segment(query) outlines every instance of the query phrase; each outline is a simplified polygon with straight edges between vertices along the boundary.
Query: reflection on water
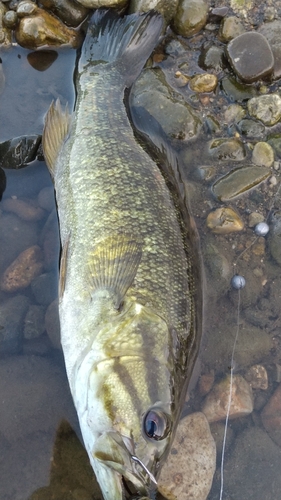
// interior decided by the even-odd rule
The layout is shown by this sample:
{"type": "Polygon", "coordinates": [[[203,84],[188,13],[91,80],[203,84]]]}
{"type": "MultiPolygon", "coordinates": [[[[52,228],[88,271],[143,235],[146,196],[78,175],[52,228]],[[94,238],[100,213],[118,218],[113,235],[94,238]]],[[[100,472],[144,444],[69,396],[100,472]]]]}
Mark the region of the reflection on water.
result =
{"type": "MultiPolygon", "coordinates": [[[[11,267],[0,292],[0,496],[1,500],[27,500],[34,493],[31,500],[60,499],[72,491],[66,498],[91,498],[92,480],[83,451],[66,423],[59,428],[51,471],[50,487],[50,462],[56,431],[63,417],[79,432],[75,413],[70,396],[58,339],[57,297],[57,274],[59,251],[58,230],[52,184],[45,165],[41,159],[39,146],[37,159],[24,169],[0,171],[0,191],[7,182],[0,206],[0,275],[19,257],[23,273],[15,275],[11,267]],[[28,285],[22,286],[29,272],[31,277],[28,285]],[[66,464],[66,470],[61,473],[58,464],[66,464]],[[77,470],[77,464],[85,463],[85,468],[77,470]],[[52,490],[58,484],[63,485],[62,490],[52,490]]],[[[204,336],[199,357],[201,376],[186,405],[185,413],[204,410],[212,395],[211,388],[218,386],[215,405],[219,397],[227,403],[228,383],[225,377],[229,375],[233,347],[238,326],[239,333],[234,356],[233,374],[238,385],[240,415],[230,421],[226,442],[225,471],[225,498],[236,500],[243,498],[277,500],[280,489],[281,442],[280,425],[280,395],[272,399],[273,392],[280,390],[281,377],[280,288],[281,266],[271,256],[275,245],[272,234],[278,230],[279,193],[276,197],[280,173],[276,171],[277,185],[270,187],[263,185],[231,204],[244,220],[248,222],[250,214],[261,213],[266,219],[271,209],[277,212],[277,220],[269,218],[271,235],[266,238],[256,237],[249,223],[242,232],[219,235],[206,230],[206,218],[211,208],[220,207],[214,201],[208,183],[188,171],[186,177],[193,213],[201,238],[206,278],[206,294],[204,336]],[[230,279],[236,272],[246,277],[246,288],[241,290],[240,313],[238,320],[238,292],[230,287],[230,279]],[[246,383],[241,390],[241,376],[246,383]],[[248,407],[245,402],[245,391],[248,395],[248,407]]],[[[0,99],[0,142],[22,135],[42,134],[43,116],[52,100],[57,98],[73,103],[74,97],[72,78],[75,56],[73,51],[60,52],[58,57],[46,71],[37,71],[27,62],[28,51],[17,48],[1,54],[5,76],[5,87],[0,99]]],[[[211,429],[217,445],[217,470],[209,500],[218,499],[220,484],[220,462],[225,421],[209,414],[211,429]]],[[[207,161],[201,146],[207,139],[202,137],[189,147],[188,162],[193,171],[207,161]]]]}

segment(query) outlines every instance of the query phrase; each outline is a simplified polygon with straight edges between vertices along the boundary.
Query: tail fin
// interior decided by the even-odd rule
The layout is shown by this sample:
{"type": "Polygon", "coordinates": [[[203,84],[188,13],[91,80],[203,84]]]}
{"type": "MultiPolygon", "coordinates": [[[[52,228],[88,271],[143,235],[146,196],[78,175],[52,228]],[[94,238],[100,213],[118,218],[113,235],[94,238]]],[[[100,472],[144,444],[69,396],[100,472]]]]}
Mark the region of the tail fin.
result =
{"type": "Polygon", "coordinates": [[[82,49],[78,67],[78,74],[80,75],[89,67],[108,63],[114,65],[124,77],[125,84],[128,88],[138,76],[145,63],[158,41],[162,30],[163,24],[162,16],[152,11],[146,14],[134,14],[123,17],[120,17],[111,10],[97,10],[90,19],[85,40],[82,49]]]}

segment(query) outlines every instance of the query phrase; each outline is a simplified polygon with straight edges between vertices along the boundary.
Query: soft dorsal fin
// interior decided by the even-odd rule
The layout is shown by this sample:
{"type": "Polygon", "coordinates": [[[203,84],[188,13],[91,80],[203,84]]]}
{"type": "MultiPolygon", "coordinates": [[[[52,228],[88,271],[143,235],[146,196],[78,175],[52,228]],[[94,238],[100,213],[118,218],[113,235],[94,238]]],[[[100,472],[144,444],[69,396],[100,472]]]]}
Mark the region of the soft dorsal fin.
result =
{"type": "Polygon", "coordinates": [[[55,169],[55,164],[58,154],[65,139],[68,133],[71,120],[71,116],[68,110],[68,106],[67,104],[63,110],[58,98],[55,103],[53,101],[46,115],[42,139],[42,142],[45,159],[49,170],[52,177],[54,177],[55,169]]]}
{"type": "Polygon", "coordinates": [[[93,292],[102,289],[107,289],[113,291],[116,295],[116,307],[118,308],[135,277],[140,263],[142,254],[142,243],[132,236],[127,234],[115,234],[105,238],[96,245],[90,256],[89,265],[91,285],[93,292]]]}

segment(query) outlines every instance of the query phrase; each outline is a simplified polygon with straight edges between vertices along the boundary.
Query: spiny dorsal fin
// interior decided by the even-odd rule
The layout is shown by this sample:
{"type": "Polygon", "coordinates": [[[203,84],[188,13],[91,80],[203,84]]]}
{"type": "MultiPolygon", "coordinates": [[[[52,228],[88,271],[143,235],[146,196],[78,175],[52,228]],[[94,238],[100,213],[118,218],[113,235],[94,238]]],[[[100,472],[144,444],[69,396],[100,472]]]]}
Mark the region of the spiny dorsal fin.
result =
{"type": "Polygon", "coordinates": [[[68,105],[65,106],[64,111],[62,108],[59,99],[55,102],[52,102],[45,118],[45,122],[42,139],[43,150],[46,162],[51,175],[54,178],[55,164],[58,154],[65,139],[68,133],[71,120],[71,116],[68,110],[68,105]]]}
{"type": "Polygon", "coordinates": [[[142,255],[142,244],[129,234],[114,234],[100,241],[95,247],[90,257],[89,266],[91,283],[94,291],[101,289],[108,289],[116,293],[117,297],[116,307],[118,308],[124,297],[128,289],[131,285],[136,275],[142,255]]]}

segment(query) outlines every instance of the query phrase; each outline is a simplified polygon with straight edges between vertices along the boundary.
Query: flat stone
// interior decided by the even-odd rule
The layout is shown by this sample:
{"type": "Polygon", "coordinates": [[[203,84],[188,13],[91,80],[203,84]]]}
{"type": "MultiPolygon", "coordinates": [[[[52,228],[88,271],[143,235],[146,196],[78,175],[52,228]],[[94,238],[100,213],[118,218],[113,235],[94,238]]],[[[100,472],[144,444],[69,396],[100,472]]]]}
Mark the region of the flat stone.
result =
{"type": "Polygon", "coordinates": [[[216,45],[212,45],[206,48],[203,48],[199,58],[199,66],[206,70],[211,69],[217,72],[217,73],[221,71],[225,66],[226,62],[225,53],[222,47],[214,46],[216,45]]]}
{"type": "Polygon", "coordinates": [[[260,140],[263,136],[264,133],[265,135],[265,126],[261,123],[252,119],[248,119],[246,118],[241,120],[238,124],[238,129],[243,137],[250,138],[255,138],[260,140]]]}
{"type": "Polygon", "coordinates": [[[219,234],[229,234],[229,233],[242,231],[244,227],[244,223],[240,217],[232,208],[228,207],[223,207],[217,209],[213,211],[208,214],[206,223],[208,228],[214,233],[219,234]]]}
{"type": "Polygon", "coordinates": [[[252,98],[257,95],[257,90],[254,86],[250,86],[243,83],[238,82],[235,78],[230,77],[226,77],[221,80],[221,85],[224,92],[231,100],[236,101],[244,101],[252,98]]]}
{"type": "Polygon", "coordinates": [[[197,33],[203,28],[207,21],[208,11],[208,5],[206,1],[202,0],[180,0],[176,14],[173,20],[173,28],[177,34],[183,36],[188,37],[192,36],[197,33]]]}
{"type": "Polygon", "coordinates": [[[252,162],[257,165],[261,166],[272,167],[274,162],[274,152],[271,146],[266,142],[259,142],[255,144],[252,154],[252,162]]]}
{"type": "Polygon", "coordinates": [[[167,500],[172,500],[180,498],[182,500],[206,500],[211,487],[216,464],[216,449],[214,440],[211,434],[209,426],[205,417],[202,413],[198,412],[186,417],[180,421],[176,433],[171,450],[163,466],[158,483],[159,492],[163,494],[167,500]]]}
{"type": "Polygon", "coordinates": [[[268,42],[262,34],[255,32],[246,32],[233,39],[227,46],[226,54],[234,71],[243,82],[251,83],[263,78],[271,74],[273,70],[274,60],[272,51],[268,42]]]}
{"type": "Polygon", "coordinates": [[[218,160],[228,161],[230,160],[235,161],[239,161],[243,160],[246,156],[246,151],[242,141],[234,138],[232,139],[227,139],[221,138],[223,139],[216,139],[211,141],[209,145],[209,150],[212,157],[218,160]]]}
{"type": "Polygon", "coordinates": [[[8,292],[14,292],[25,288],[29,286],[33,279],[38,276],[41,272],[43,268],[43,255],[41,250],[38,245],[34,245],[21,253],[13,263],[7,268],[2,277],[0,281],[0,286],[1,290],[8,292]]]}
{"type": "Polygon", "coordinates": [[[2,205],[3,209],[7,212],[11,212],[16,214],[22,219],[28,221],[37,221],[42,219],[47,213],[32,200],[27,200],[15,198],[8,198],[2,201],[2,205]]]}
{"type": "Polygon", "coordinates": [[[253,400],[252,389],[246,380],[241,375],[233,375],[232,382],[231,399],[230,408],[229,405],[229,401],[231,382],[230,376],[225,377],[223,380],[214,385],[211,391],[207,396],[203,404],[202,411],[205,415],[209,423],[225,419],[228,413],[228,406],[229,408],[229,419],[237,418],[248,415],[253,411],[253,400]]]}
{"type": "Polygon", "coordinates": [[[213,192],[216,198],[220,201],[228,201],[248,191],[254,187],[258,186],[261,182],[265,180],[270,176],[271,172],[267,167],[257,166],[245,166],[233,170],[229,173],[219,179],[214,183],[213,188],[213,192]]]}
{"type": "Polygon", "coordinates": [[[280,78],[281,74],[281,39],[280,35],[281,29],[281,20],[273,20],[272,22],[268,22],[262,25],[257,31],[264,36],[267,40],[271,48],[274,57],[274,61],[273,78],[276,79],[280,78]]]}
{"type": "MultiPolygon", "coordinates": [[[[23,332],[23,321],[29,306],[30,300],[26,296],[18,295],[0,303],[0,354],[15,354],[20,351],[22,346],[23,332]]],[[[0,384],[4,384],[2,380],[0,384]]]]}
{"type": "Polygon", "coordinates": [[[277,94],[271,94],[255,97],[249,100],[247,104],[249,113],[252,116],[262,121],[265,125],[270,126],[274,125],[280,120],[281,116],[281,97],[277,94]]]}

